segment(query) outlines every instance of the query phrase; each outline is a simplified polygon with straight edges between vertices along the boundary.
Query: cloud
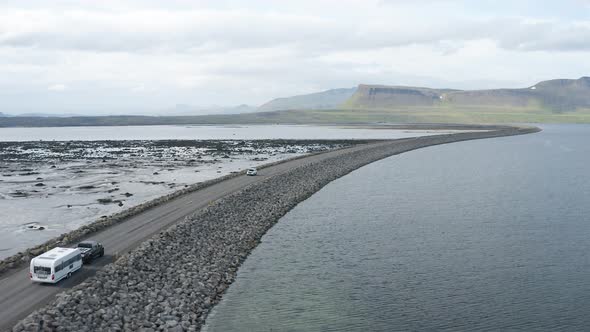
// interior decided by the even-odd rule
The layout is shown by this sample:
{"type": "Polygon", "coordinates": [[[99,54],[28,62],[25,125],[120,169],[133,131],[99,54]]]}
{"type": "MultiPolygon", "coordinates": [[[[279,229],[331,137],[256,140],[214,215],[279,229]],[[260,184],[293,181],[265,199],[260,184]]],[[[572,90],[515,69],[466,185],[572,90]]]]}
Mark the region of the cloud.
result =
{"type": "Polygon", "coordinates": [[[47,90],[51,91],[55,91],[59,92],[64,91],[67,89],[66,85],[62,84],[55,84],[48,86],[47,90]]]}
{"type": "Polygon", "coordinates": [[[263,48],[281,45],[296,45],[308,52],[365,48],[377,48],[446,41],[457,42],[490,38],[506,49],[557,51],[587,50],[590,44],[584,41],[590,40],[590,21],[580,22],[546,21],[532,22],[526,18],[502,18],[480,19],[460,18],[428,14],[421,17],[407,16],[405,12],[391,9],[370,11],[371,17],[363,17],[351,22],[345,15],[342,19],[332,16],[295,14],[273,11],[257,11],[245,9],[204,9],[180,11],[164,10],[137,10],[121,12],[78,10],[57,11],[44,9],[37,10],[7,9],[0,13],[0,45],[7,47],[87,51],[92,52],[216,52],[240,48],[263,48]]]}
{"type": "Polygon", "coordinates": [[[559,5],[569,10],[557,13],[519,10],[530,0],[512,1],[505,0],[473,2],[462,0],[404,2],[396,0],[308,0],[276,2],[268,0],[254,0],[246,3],[235,0],[206,1],[106,0],[97,2],[6,0],[0,4],[0,94],[0,111],[7,108],[83,107],[118,108],[165,107],[179,103],[197,105],[220,104],[262,103],[272,98],[367,83],[427,85],[477,88],[503,84],[528,86],[541,79],[584,75],[590,72],[586,59],[590,50],[590,20],[583,15],[570,16],[570,12],[587,10],[587,5],[576,0],[565,0],[559,5]]]}

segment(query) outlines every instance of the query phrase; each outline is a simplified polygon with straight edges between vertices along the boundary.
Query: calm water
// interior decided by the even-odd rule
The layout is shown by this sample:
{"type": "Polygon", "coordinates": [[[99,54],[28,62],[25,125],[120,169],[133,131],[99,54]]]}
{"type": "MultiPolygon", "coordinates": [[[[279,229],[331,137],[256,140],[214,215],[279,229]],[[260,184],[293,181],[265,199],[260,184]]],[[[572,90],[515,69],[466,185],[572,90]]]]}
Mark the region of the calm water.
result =
{"type": "Polygon", "coordinates": [[[350,128],[319,126],[287,125],[255,125],[233,126],[127,126],[119,127],[115,126],[69,127],[25,128],[0,128],[0,141],[22,141],[55,140],[59,141],[74,140],[147,140],[180,139],[375,139],[398,138],[422,136],[442,132],[453,132],[451,131],[433,131],[405,130],[350,128]]]}
{"type": "Polygon", "coordinates": [[[414,151],[371,164],[330,184],[286,215],[266,236],[240,270],[236,280],[208,320],[207,331],[368,331],[423,330],[588,330],[590,326],[590,140],[590,126],[546,126],[544,132],[532,135],[458,143],[414,151]]]}

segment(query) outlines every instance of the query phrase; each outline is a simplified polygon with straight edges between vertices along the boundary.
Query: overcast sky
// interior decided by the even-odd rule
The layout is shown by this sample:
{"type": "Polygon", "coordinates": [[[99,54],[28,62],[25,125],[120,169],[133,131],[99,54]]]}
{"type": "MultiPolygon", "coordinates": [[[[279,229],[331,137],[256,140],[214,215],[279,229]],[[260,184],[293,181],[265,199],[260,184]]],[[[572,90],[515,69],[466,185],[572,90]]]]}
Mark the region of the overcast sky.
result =
{"type": "Polygon", "coordinates": [[[90,114],[95,113],[145,113],[171,108],[178,104],[201,106],[249,104],[258,105],[273,98],[357,85],[361,83],[459,88],[525,87],[541,80],[556,78],[577,78],[590,73],[590,0],[533,1],[523,0],[464,1],[456,0],[389,0],[205,1],[141,0],[51,1],[1,0],[0,5],[0,113],[41,112],[90,114]]]}

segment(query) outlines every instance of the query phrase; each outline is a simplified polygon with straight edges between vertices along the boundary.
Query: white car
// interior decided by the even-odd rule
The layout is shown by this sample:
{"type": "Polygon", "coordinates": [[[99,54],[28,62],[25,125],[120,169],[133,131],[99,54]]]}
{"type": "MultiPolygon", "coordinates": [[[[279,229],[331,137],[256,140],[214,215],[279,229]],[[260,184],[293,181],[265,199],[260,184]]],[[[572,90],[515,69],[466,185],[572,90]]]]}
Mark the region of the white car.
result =
{"type": "Polygon", "coordinates": [[[255,168],[249,168],[246,173],[246,175],[250,176],[254,176],[257,175],[257,169],[255,168]]]}

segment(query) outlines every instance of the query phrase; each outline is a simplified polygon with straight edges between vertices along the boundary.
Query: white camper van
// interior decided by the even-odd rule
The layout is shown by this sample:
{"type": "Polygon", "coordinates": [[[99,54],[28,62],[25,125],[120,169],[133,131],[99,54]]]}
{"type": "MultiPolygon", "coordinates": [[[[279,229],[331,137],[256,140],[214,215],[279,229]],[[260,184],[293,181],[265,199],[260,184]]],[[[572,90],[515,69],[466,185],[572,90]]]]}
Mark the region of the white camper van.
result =
{"type": "Polygon", "coordinates": [[[76,248],[63,248],[57,247],[32,259],[30,265],[30,279],[35,282],[52,283],[56,283],[64,278],[69,278],[73,272],[79,270],[82,266],[82,260],[81,251],[76,248]]]}

